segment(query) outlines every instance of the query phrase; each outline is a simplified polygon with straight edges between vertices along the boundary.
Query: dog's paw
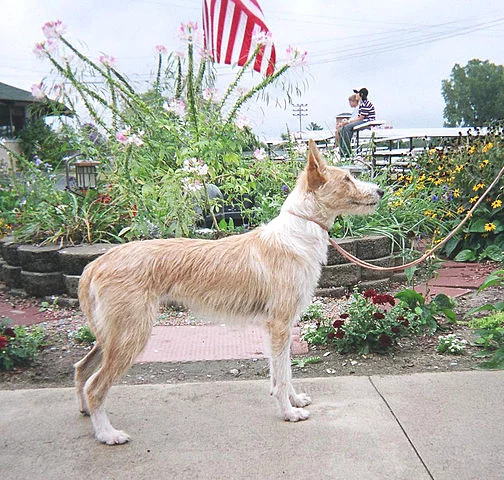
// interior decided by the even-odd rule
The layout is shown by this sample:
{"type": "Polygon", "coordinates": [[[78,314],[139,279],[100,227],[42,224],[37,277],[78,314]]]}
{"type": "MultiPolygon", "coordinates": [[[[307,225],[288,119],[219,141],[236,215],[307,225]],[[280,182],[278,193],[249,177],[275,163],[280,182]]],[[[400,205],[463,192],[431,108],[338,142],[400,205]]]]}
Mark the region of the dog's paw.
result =
{"type": "Polygon", "coordinates": [[[311,398],[305,393],[300,393],[302,394],[298,394],[290,396],[290,401],[292,406],[295,407],[304,407],[311,404],[312,402],[311,398]]]}
{"type": "Polygon", "coordinates": [[[96,433],[96,439],[102,443],[109,445],[115,445],[127,443],[130,439],[129,435],[122,431],[114,429],[106,432],[96,433]]]}
{"type": "Polygon", "coordinates": [[[310,415],[308,411],[301,408],[293,408],[284,413],[284,420],[287,421],[292,422],[296,422],[308,419],[310,415]]]}

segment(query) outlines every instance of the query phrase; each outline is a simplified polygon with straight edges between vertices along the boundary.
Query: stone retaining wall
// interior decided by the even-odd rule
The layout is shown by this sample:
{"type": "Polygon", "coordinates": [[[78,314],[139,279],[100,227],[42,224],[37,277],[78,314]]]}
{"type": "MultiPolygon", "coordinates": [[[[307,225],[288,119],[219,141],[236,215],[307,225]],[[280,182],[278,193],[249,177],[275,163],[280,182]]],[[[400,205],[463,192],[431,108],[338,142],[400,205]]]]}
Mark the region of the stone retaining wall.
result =
{"type": "MultiPolygon", "coordinates": [[[[96,244],[62,248],[57,246],[49,246],[41,247],[17,244],[12,237],[6,237],[0,241],[0,252],[3,260],[0,260],[0,280],[4,281],[10,289],[22,289],[29,295],[34,297],[61,296],[76,298],[79,279],[85,265],[115,246],[110,244],[96,244]]],[[[336,250],[330,247],[328,265],[324,266],[316,294],[320,296],[342,296],[347,289],[359,284],[366,288],[377,288],[385,286],[388,281],[402,279],[402,275],[393,275],[389,272],[382,272],[364,269],[356,265],[348,263],[336,250]]],[[[359,258],[381,266],[392,266],[397,261],[392,253],[391,239],[381,236],[369,236],[358,239],[346,239],[337,241],[341,246],[359,258]]]]}

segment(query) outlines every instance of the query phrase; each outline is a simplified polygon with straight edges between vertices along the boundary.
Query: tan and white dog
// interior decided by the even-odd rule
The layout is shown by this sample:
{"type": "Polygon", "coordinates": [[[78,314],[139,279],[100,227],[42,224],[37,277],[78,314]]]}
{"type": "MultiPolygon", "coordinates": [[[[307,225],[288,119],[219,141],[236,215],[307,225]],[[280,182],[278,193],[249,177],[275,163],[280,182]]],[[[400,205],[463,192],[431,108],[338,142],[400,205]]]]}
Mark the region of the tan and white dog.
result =
{"type": "Polygon", "coordinates": [[[80,304],[97,339],[94,347],[75,367],[75,381],[81,412],[91,416],[96,438],[105,444],[121,444],[130,440],[127,434],[113,428],[108,419],[104,406],[106,396],[113,383],[124,374],[145,347],[162,301],[167,300],[185,305],[197,315],[213,316],[221,321],[260,321],[269,333],[271,355],[270,362],[271,393],[277,400],[283,419],[292,422],[308,419],[309,412],[303,408],[312,402],[307,395],[296,393],[291,382],[290,351],[292,326],[311,300],[327,256],[328,234],[320,225],[331,227],[338,214],[368,214],[377,206],[383,193],[377,185],[355,179],[346,171],[325,164],[314,143],[310,141],[307,164],[277,217],[267,224],[249,233],[217,240],[165,239],[133,242],[115,247],[86,267],[80,280],[79,291],[80,304]]]}

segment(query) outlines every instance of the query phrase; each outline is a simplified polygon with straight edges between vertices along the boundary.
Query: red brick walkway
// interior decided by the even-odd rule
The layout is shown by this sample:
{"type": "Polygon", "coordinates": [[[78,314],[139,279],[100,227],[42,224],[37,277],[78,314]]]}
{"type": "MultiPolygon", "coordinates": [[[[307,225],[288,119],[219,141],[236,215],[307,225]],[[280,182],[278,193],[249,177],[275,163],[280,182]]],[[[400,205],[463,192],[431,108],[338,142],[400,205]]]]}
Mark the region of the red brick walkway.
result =
{"type": "MultiPolygon", "coordinates": [[[[251,326],[244,328],[215,325],[203,326],[156,326],[144,352],[138,357],[137,362],[169,362],[257,358],[264,357],[266,348],[266,334],[260,327],[251,326]]],[[[444,293],[453,297],[457,297],[475,290],[479,287],[486,276],[494,270],[495,266],[484,264],[467,264],[448,261],[444,263],[437,278],[429,282],[430,295],[434,296],[439,293],[444,293]]],[[[35,307],[15,306],[0,300],[0,316],[10,317],[17,325],[29,325],[46,321],[55,320],[46,316],[35,307]]],[[[292,354],[302,354],[308,352],[308,345],[300,339],[299,328],[294,328],[292,354]]],[[[418,285],[415,290],[425,293],[426,285],[418,285]]]]}

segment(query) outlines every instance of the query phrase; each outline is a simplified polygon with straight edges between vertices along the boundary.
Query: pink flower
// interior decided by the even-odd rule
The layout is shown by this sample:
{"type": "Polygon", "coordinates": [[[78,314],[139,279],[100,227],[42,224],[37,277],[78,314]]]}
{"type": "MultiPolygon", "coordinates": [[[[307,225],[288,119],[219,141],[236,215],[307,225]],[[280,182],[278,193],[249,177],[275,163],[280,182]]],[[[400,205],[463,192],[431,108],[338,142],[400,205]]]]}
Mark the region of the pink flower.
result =
{"type": "Polygon", "coordinates": [[[163,108],[167,111],[173,113],[179,117],[184,117],[185,113],[186,103],[181,100],[175,99],[171,99],[169,103],[164,103],[163,108]]]}
{"type": "Polygon", "coordinates": [[[253,43],[254,41],[256,45],[261,45],[268,46],[272,44],[273,42],[272,36],[271,32],[259,31],[257,31],[253,33],[252,37],[253,43]]]}
{"type": "Polygon", "coordinates": [[[255,150],[253,155],[255,159],[259,161],[263,161],[265,160],[267,156],[266,151],[262,148],[255,150]]]}
{"type": "Polygon", "coordinates": [[[200,36],[198,30],[198,26],[196,22],[188,22],[187,24],[181,23],[179,29],[179,40],[186,41],[190,43],[196,43],[199,39],[200,36]]]}
{"type": "Polygon", "coordinates": [[[117,132],[115,136],[115,137],[119,142],[124,144],[127,143],[128,139],[128,137],[129,136],[125,135],[124,130],[120,132],[117,132]]]}
{"type": "Polygon", "coordinates": [[[249,126],[249,122],[246,116],[242,115],[239,115],[235,121],[235,125],[241,130],[245,129],[244,128],[249,126]]]}
{"type": "Polygon", "coordinates": [[[31,92],[33,96],[34,97],[38,99],[42,99],[46,96],[43,90],[43,84],[41,83],[37,84],[33,84],[31,87],[31,92]]]}
{"type": "Polygon", "coordinates": [[[307,60],[306,59],[307,55],[307,51],[302,52],[298,49],[291,46],[289,46],[286,51],[288,57],[287,64],[292,67],[303,66],[307,64],[307,60]]]}
{"type": "Polygon", "coordinates": [[[65,32],[66,28],[60,20],[51,22],[47,22],[43,25],[42,30],[44,36],[48,39],[58,38],[65,32]]]}
{"type": "Polygon", "coordinates": [[[156,45],[155,48],[156,52],[161,55],[162,54],[166,54],[168,50],[167,49],[164,45],[156,45]]]}
{"type": "Polygon", "coordinates": [[[116,64],[116,59],[112,56],[106,55],[102,55],[99,57],[99,61],[105,66],[110,68],[115,66],[116,64]]]}
{"type": "Polygon", "coordinates": [[[33,53],[39,58],[46,56],[45,45],[45,43],[44,42],[40,42],[36,44],[33,50],[33,53]]]}

